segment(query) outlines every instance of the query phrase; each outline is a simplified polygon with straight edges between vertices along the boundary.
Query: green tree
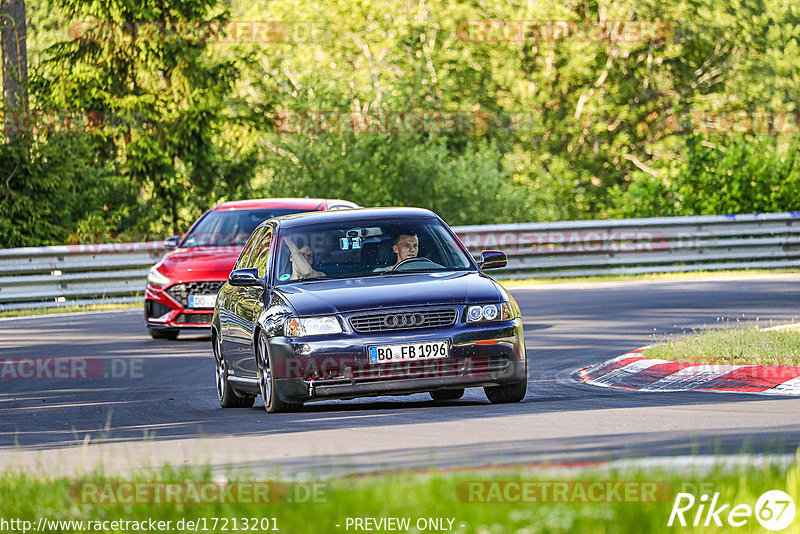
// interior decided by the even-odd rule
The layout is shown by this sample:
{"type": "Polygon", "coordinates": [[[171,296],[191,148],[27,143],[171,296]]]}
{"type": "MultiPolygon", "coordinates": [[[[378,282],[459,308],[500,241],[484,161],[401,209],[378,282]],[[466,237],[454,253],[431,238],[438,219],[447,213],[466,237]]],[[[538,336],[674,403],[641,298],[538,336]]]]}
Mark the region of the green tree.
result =
{"type": "Polygon", "coordinates": [[[755,213],[796,211],[798,207],[797,194],[800,189],[800,144],[796,140],[787,147],[780,147],[773,138],[765,136],[751,136],[741,137],[695,134],[685,137],[685,159],[671,169],[661,169],[657,175],[638,171],[627,188],[615,187],[610,193],[611,202],[609,213],[615,217],[648,217],[755,213]]]}
{"type": "Polygon", "coordinates": [[[112,117],[124,117],[128,127],[105,126],[103,131],[115,154],[116,168],[128,185],[121,193],[118,210],[126,211],[120,225],[137,230],[179,231],[220,196],[246,190],[256,160],[254,154],[238,152],[236,146],[225,142],[224,135],[231,135],[230,98],[241,68],[236,60],[214,58],[206,40],[170,36],[170,29],[175,23],[226,20],[215,0],[165,2],[154,0],[132,4],[118,0],[100,0],[89,3],[77,0],[59,0],[62,11],[77,29],[72,40],[56,44],[47,49],[45,90],[50,105],[67,109],[100,110],[112,117]],[[80,21],[109,21],[106,25],[87,26],[80,21]],[[147,22],[151,25],[138,25],[130,22],[147,22]]]}

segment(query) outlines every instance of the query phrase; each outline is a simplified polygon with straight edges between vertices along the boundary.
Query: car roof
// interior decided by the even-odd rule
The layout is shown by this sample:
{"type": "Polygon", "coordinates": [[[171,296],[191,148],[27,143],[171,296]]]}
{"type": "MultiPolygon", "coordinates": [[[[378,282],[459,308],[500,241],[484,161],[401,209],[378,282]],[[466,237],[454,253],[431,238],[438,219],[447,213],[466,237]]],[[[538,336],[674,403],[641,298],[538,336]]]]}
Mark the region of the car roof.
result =
{"type": "Polygon", "coordinates": [[[348,201],[337,199],[303,198],[264,198],[262,199],[255,199],[232,201],[225,202],[214,207],[211,211],[221,211],[241,209],[263,209],[276,208],[317,210],[325,209],[326,206],[357,207],[357,205],[348,201]]]}
{"type": "Polygon", "coordinates": [[[345,210],[311,212],[280,216],[271,220],[279,222],[281,227],[304,226],[311,223],[315,224],[351,220],[362,220],[366,219],[381,220],[389,218],[438,218],[434,212],[421,208],[399,207],[385,207],[381,208],[361,208],[345,210]]]}

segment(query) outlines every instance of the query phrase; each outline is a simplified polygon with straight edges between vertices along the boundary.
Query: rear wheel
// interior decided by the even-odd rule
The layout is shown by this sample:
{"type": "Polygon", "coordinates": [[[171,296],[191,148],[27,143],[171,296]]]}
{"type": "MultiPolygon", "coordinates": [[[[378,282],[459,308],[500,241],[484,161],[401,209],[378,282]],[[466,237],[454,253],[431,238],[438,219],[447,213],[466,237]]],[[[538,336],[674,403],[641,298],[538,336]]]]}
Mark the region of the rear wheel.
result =
{"type": "Polygon", "coordinates": [[[258,348],[256,355],[258,372],[257,373],[259,386],[266,411],[270,413],[291,412],[298,411],[302,408],[302,404],[289,403],[281,400],[278,394],[274,375],[268,350],[267,335],[262,331],[259,335],[258,348]]]}
{"type": "Polygon", "coordinates": [[[439,401],[456,400],[461,398],[465,394],[465,389],[461,388],[459,389],[452,389],[432,391],[430,393],[431,398],[435,401],[439,401]]]}
{"type": "Polygon", "coordinates": [[[179,333],[179,329],[158,329],[148,328],[150,336],[154,339],[164,339],[173,340],[177,339],[179,333]]]}
{"type": "Polygon", "coordinates": [[[228,364],[221,350],[221,344],[218,336],[214,335],[212,341],[212,345],[214,354],[216,371],[216,388],[218,395],[218,399],[222,408],[234,408],[253,407],[255,399],[255,396],[239,396],[228,381],[228,364]]]}
{"type": "Polygon", "coordinates": [[[524,398],[527,390],[527,379],[514,383],[506,385],[490,387],[484,387],[484,391],[489,401],[494,404],[504,403],[519,402],[524,398]]]}

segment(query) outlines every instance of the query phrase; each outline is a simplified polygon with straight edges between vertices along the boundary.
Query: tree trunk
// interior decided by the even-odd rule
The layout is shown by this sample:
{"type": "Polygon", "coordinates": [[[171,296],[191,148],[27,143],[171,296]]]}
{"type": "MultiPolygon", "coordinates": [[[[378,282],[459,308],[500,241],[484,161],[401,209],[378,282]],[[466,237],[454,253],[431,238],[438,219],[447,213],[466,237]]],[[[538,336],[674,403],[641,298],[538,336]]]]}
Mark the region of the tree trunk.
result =
{"type": "Polygon", "coordinates": [[[172,224],[172,235],[179,235],[178,220],[178,208],[176,200],[173,196],[170,201],[171,206],[172,224]]]}
{"type": "Polygon", "coordinates": [[[10,142],[20,133],[16,126],[22,122],[27,123],[30,121],[20,121],[20,113],[27,111],[28,98],[26,86],[27,82],[27,61],[25,5],[24,0],[0,0],[0,44],[2,48],[3,81],[4,129],[6,142],[10,142]],[[9,120],[12,116],[15,120],[9,120]]]}

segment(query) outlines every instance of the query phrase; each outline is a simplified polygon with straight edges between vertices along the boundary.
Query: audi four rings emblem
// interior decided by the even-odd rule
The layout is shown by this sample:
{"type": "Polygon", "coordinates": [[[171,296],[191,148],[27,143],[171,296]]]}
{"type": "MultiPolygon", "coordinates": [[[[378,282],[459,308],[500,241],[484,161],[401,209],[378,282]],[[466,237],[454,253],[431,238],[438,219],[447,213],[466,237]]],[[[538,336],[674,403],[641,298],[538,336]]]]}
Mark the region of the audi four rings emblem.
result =
{"type": "Polygon", "coordinates": [[[425,317],[420,313],[410,313],[406,314],[395,314],[386,316],[383,323],[389,328],[416,327],[421,326],[425,321],[425,317]]]}

